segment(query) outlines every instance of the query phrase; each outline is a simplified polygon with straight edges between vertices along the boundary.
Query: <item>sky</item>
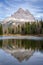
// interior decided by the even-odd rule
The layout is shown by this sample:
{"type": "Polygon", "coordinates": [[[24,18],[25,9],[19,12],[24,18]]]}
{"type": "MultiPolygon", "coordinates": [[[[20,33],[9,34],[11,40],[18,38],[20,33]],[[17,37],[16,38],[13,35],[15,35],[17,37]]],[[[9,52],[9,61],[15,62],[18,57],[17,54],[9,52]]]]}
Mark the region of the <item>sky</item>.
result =
{"type": "Polygon", "coordinates": [[[34,14],[33,15],[36,19],[40,19],[43,18],[43,0],[0,0],[0,20],[6,19],[5,18],[10,16],[20,8],[27,9],[32,13],[30,14],[34,14]]]}

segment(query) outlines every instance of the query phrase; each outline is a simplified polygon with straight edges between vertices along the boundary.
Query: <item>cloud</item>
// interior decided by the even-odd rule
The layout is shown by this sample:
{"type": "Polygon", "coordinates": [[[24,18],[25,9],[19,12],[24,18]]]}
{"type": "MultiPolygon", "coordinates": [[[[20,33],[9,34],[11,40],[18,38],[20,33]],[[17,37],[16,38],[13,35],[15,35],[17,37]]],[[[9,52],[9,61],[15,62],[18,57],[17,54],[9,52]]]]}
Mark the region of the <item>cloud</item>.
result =
{"type": "Polygon", "coordinates": [[[43,0],[2,0],[4,1],[0,1],[0,19],[3,18],[4,18],[11,15],[12,14],[19,8],[20,8],[20,7],[24,9],[28,9],[35,17],[41,17],[42,16],[43,17],[42,13],[43,15],[43,0]]]}

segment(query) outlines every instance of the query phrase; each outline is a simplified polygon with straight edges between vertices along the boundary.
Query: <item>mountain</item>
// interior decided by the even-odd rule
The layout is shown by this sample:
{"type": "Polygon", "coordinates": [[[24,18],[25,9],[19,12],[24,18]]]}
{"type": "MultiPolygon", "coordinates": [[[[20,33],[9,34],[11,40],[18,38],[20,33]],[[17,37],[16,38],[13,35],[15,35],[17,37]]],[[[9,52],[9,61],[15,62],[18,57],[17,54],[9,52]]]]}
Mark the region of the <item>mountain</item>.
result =
{"type": "Polygon", "coordinates": [[[22,19],[29,20],[33,20],[34,18],[32,14],[27,10],[25,12],[22,8],[18,8],[20,9],[11,16],[17,19],[22,19]]]}
{"type": "Polygon", "coordinates": [[[5,19],[4,18],[4,23],[11,21],[20,22],[30,22],[35,21],[35,19],[33,15],[27,10],[23,10],[22,8],[19,8],[17,12],[16,12],[12,15],[9,17],[5,19]]]}

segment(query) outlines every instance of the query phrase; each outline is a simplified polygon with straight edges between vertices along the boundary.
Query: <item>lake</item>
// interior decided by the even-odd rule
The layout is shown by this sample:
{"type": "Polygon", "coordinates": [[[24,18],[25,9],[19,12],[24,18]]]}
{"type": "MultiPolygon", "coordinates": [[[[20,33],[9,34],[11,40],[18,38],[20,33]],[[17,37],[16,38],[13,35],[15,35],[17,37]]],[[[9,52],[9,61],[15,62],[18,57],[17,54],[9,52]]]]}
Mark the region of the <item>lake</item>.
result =
{"type": "Polygon", "coordinates": [[[26,39],[26,37],[22,39],[21,37],[0,37],[0,65],[43,65],[43,38],[41,37],[42,38],[38,37],[29,37],[31,38],[27,37],[26,39]],[[16,40],[16,38],[17,38],[17,39],[16,40]],[[28,39],[27,40],[27,38],[28,38],[28,39]]]}

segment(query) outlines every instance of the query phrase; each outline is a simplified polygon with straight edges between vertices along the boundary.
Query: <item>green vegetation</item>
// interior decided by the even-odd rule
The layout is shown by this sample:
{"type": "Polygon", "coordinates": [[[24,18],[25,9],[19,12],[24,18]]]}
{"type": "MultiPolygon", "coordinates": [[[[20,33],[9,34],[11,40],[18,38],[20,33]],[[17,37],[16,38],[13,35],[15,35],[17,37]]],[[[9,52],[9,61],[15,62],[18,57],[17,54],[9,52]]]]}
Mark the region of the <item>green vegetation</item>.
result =
{"type": "Polygon", "coordinates": [[[2,24],[0,24],[0,35],[4,34],[3,33],[2,24]]]}
{"type": "Polygon", "coordinates": [[[25,34],[31,34],[31,26],[29,22],[27,23],[25,23],[25,34]]]}
{"type": "MultiPolygon", "coordinates": [[[[21,26],[21,27],[20,29],[20,25],[18,25],[16,33],[13,32],[15,31],[14,30],[13,28],[12,30],[12,34],[15,34],[17,33],[18,34],[43,34],[43,22],[42,21],[38,22],[34,22],[30,23],[28,22],[21,26]]],[[[11,32],[10,29],[9,32],[11,32]]]]}
{"type": "MultiPolygon", "coordinates": [[[[9,28],[5,30],[8,30],[8,34],[18,34],[25,35],[29,35],[33,34],[34,35],[43,34],[43,21],[41,20],[42,21],[33,22],[29,23],[31,22],[27,22],[21,25],[22,24],[15,25],[11,25],[7,27],[9,28]]],[[[0,35],[4,34],[3,33],[2,29],[2,25],[0,23],[0,35]]],[[[7,33],[7,32],[6,31],[6,33],[7,33]]]]}

